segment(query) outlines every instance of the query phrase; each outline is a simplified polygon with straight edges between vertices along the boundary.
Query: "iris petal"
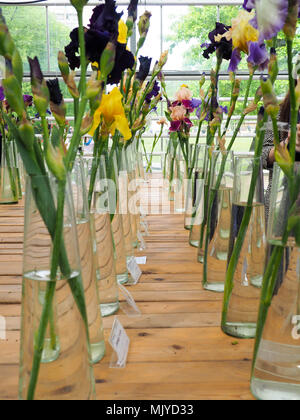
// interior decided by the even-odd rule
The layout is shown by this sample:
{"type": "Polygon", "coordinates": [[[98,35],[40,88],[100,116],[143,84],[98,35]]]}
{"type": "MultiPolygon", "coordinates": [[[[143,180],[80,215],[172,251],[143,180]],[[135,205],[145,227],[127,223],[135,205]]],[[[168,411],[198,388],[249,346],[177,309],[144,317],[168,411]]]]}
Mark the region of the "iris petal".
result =
{"type": "Polygon", "coordinates": [[[257,22],[258,28],[260,32],[261,38],[267,40],[272,39],[284,26],[287,18],[288,12],[288,6],[289,4],[288,0],[256,0],[255,4],[256,8],[257,16],[257,22]]]}

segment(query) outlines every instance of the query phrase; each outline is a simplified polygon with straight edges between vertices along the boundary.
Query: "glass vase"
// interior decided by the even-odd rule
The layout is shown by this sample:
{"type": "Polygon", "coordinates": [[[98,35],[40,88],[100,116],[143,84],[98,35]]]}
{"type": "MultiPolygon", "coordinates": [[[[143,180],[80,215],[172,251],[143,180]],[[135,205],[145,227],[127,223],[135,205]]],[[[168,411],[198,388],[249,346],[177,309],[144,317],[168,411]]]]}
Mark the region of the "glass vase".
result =
{"type": "Polygon", "coordinates": [[[119,302],[118,285],[116,271],[116,260],[112,233],[110,212],[112,201],[110,198],[111,190],[108,185],[105,156],[101,155],[98,167],[93,192],[93,197],[90,211],[91,213],[92,230],[95,236],[97,251],[97,269],[100,274],[100,278],[98,282],[98,288],[100,303],[101,313],[103,317],[109,316],[117,312],[119,308],[119,302]]]}
{"type": "Polygon", "coordinates": [[[138,225],[138,210],[136,200],[138,192],[138,186],[136,174],[135,158],[135,154],[133,149],[134,148],[130,146],[124,150],[125,154],[125,157],[127,165],[128,181],[129,181],[128,188],[128,209],[130,217],[132,240],[133,249],[138,247],[138,240],[137,236],[138,228],[137,223],[138,225]]]}
{"type": "Polygon", "coordinates": [[[184,185],[185,195],[185,204],[184,225],[185,230],[191,230],[192,226],[192,218],[194,207],[194,199],[195,187],[196,173],[195,166],[196,168],[198,149],[195,145],[189,145],[188,149],[189,151],[188,155],[189,159],[188,160],[188,171],[187,169],[186,179],[184,179],[185,187],[184,185]]]}
{"type": "Polygon", "coordinates": [[[95,385],[92,366],[82,282],[76,223],[71,190],[68,182],[65,192],[62,237],[59,253],[59,265],[55,281],[50,274],[52,267],[53,242],[52,237],[55,231],[57,184],[54,180],[50,182],[48,177],[27,178],[26,191],[24,244],[21,331],[19,394],[21,400],[29,399],[44,400],[89,400],[95,398],[95,385]]]}
{"type": "Polygon", "coordinates": [[[88,207],[87,188],[87,183],[85,178],[83,162],[80,156],[74,164],[73,172],[71,177],[77,229],[82,276],[84,290],[86,302],[92,357],[93,364],[98,362],[105,356],[105,345],[102,319],[100,311],[100,305],[97,287],[97,275],[94,254],[94,248],[90,214],[88,207]]]}
{"type": "Polygon", "coordinates": [[[15,154],[14,141],[2,138],[1,164],[0,165],[0,204],[14,204],[18,203],[19,197],[19,191],[17,171],[16,163],[15,158],[15,154]]]}
{"type": "Polygon", "coordinates": [[[119,179],[119,175],[116,152],[113,155],[113,182],[112,186],[115,188],[116,196],[116,206],[112,215],[111,214],[112,220],[112,230],[114,242],[116,257],[116,271],[117,279],[119,284],[123,284],[128,283],[129,279],[127,267],[127,260],[125,244],[125,239],[123,225],[123,219],[120,213],[120,202],[119,179]]]}
{"type": "Polygon", "coordinates": [[[233,179],[233,152],[228,152],[214,151],[212,155],[209,188],[207,213],[205,242],[203,272],[203,285],[204,289],[217,292],[224,292],[225,277],[229,247],[232,199],[233,179]]]}
{"type": "Polygon", "coordinates": [[[202,222],[204,221],[204,189],[207,173],[208,159],[207,146],[203,144],[197,146],[197,160],[195,166],[195,179],[193,189],[193,211],[191,219],[191,226],[189,238],[189,244],[194,247],[198,248],[200,239],[201,229],[202,222]]]}
{"type": "MultiPolygon", "coordinates": [[[[271,259],[271,265],[273,272],[266,270],[263,283],[257,329],[251,385],[252,392],[255,397],[262,400],[300,400],[300,317],[300,259],[299,236],[299,222],[295,224],[293,229],[284,240],[291,202],[288,180],[279,166],[275,164],[272,184],[267,239],[268,243],[267,262],[271,259]]],[[[295,196],[299,198],[296,203],[295,214],[299,214],[299,199],[300,165],[297,161],[294,168],[294,178],[298,184],[298,190],[295,196]]]]}
{"type": "Polygon", "coordinates": [[[222,324],[222,330],[229,335],[240,338],[254,338],[256,334],[256,325],[261,292],[261,288],[264,271],[266,250],[266,234],[263,173],[261,159],[250,156],[240,156],[235,158],[234,179],[232,206],[230,240],[228,259],[228,267],[241,229],[245,232],[240,254],[236,262],[236,268],[234,272],[228,271],[226,279],[224,298],[222,324]],[[258,174],[252,204],[248,203],[251,182],[254,171],[258,174]],[[249,218],[247,228],[241,227],[244,216],[249,218]]]}

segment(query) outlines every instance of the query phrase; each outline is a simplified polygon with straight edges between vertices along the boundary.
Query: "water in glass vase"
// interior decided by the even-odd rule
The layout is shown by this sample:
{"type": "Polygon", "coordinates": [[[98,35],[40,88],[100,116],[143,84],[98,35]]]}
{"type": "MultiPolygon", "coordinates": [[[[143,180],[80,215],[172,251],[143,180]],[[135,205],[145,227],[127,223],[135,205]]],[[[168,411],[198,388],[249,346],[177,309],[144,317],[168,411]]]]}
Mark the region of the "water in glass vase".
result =
{"type": "MultiPolygon", "coordinates": [[[[35,395],[35,400],[87,400],[94,399],[94,388],[91,381],[92,375],[91,365],[88,353],[86,331],[83,321],[72,295],[68,282],[72,282],[80,273],[72,272],[69,279],[57,278],[55,297],[53,302],[54,324],[51,315],[44,347],[43,359],[41,363],[35,395]],[[52,349],[54,357],[46,359],[46,355],[50,356],[51,342],[59,344],[59,348],[52,349]],[[55,335],[51,337],[50,331],[55,331],[55,335]]],[[[19,399],[26,400],[30,379],[35,348],[36,335],[39,327],[42,313],[45,293],[50,281],[50,274],[48,270],[23,273],[23,296],[27,296],[22,303],[22,334],[20,358],[20,368],[19,399]]]]}
{"type": "MultiPolygon", "coordinates": [[[[231,213],[232,188],[220,187],[216,192],[215,198],[211,214],[210,237],[210,242],[208,248],[207,269],[207,280],[204,285],[204,288],[211,291],[222,292],[224,291],[225,276],[227,265],[227,261],[230,235],[231,213]]],[[[212,193],[215,190],[211,190],[212,193]]]]}
{"type": "Polygon", "coordinates": [[[262,400],[300,400],[300,280],[300,249],[295,246],[290,246],[285,248],[281,266],[279,270],[275,288],[271,304],[268,313],[254,366],[251,384],[251,390],[255,397],[262,400]]]}
{"type": "Polygon", "coordinates": [[[119,308],[118,287],[115,265],[115,260],[110,220],[110,216],[107,212],[103,214],[99,213],[91,213],[91,217],[92,229],[94,230],[97,246],[97,252],[98,256],[97,261],[97,268],[100,274],[100,279],[98,282],[98,288],[100,303],[101,313],[103,317],[111,315],[117,312],[119,308]]]}
{"type": "MultiPolygon", "coordinates": [[[[233,287],[229,299],[224,305],[226,313],[226,321],[222,322],[222,328],[224,332],[232,336],[243,338],[254,338],[256,334],[256,326],[261,292],[261,288],[265,264],[266,251],[265,216],[265,208],[264,204],[258,203],[253,203],[252,213],[242,248],[233,279],[233,287]]],[[[232,205],[232,211],[231,228],[228,261],[229,264],[247,205],[246,202],[232,205]]]]}
{"type": "Polygon", "coordinates": [[[105,356],[105,344],[102,320],[99,308],[99,299],[97,291],[97,279],[94,255],[93,254],[93,245],[92,241],[90,220],[83,219],[79,222],[77,222],[77,230],[81,263],[82,277],[85,296],[88,319],[92,358],[93,364],[98,362],[105,356]]]}

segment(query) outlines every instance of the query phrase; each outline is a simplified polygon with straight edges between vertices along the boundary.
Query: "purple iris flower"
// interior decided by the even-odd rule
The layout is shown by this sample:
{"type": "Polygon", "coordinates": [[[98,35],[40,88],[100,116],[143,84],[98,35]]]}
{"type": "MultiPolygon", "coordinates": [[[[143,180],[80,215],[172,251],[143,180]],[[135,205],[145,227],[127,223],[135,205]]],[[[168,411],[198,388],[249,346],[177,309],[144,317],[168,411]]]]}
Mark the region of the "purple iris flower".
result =
{"type": "MultiPolygon", "coordinates": [[[[159,95],[160,91],[160,87],[158,82],[156,80],[155,82],[152,91],[149,92],[146,97],[145,102],[148,104],[150,104],[153,98],[159,95]]],[[[148,82],[148,84],[147,87],[149,84],[148,82]]]]}
{"type": "Polygon", "coordinates": [[[194,109],[196,109],[200,107],[202,103],[203,102],[199,99],[193,98],[191,102],[192,102],[192,105],[194,109]]]}
{"type": "Polygon", "coordinates": [[[211,43],[202,44],[202,48],[206,48],[203,54],[204,58],[209,59],[211,54],[213,54],[216,50],[225,60],[230,60],[232,52],[232,40],[228,40],[223,36],[219,42],[215,40],[217,36],[222,35],[229,31],[230,27],[216,21],[216,29],[209,33],[209,39],[211,43]]]}
{"type": "Polygon", "coordinates": [[[258,66],[260,71],[264,71],[268,68],[269,60],[269,55],[266,47],[265,44],[261,44],[258,42],[252,42],[250,43],[249,44],[249,51],[248,62],[254,66],[258,66]]]}
{"type": "Polygon", "coordinates": [[[4,90],[3,86],[0,86],[0,101],[2,102],[5,98],[4,90]]]}
{"type": "MultiPolygon", "coordinates": [[[[87,59],[91,62],[100,62],[100,58],[109,41],[115,42],[116,46],[115,66],[108,77],[108,84],[115,84],[119,83],[123,72],[128,68],[132,69],[135,61],[132,53],[126,49],[126,44],[122,44],[116,41],[118,38],[118,26],[122,13],[116,13],[116,5],[114,0],[105,0],[105,4],[98,5],[93,11],[93,14],[90,20],[89,29],[85,28],[85,42],[87,59]]],[[[65,53],[71,69],[80,68],[78,28],[76,28],[70,33],[71,43],[65,47],[65,53]]]]}

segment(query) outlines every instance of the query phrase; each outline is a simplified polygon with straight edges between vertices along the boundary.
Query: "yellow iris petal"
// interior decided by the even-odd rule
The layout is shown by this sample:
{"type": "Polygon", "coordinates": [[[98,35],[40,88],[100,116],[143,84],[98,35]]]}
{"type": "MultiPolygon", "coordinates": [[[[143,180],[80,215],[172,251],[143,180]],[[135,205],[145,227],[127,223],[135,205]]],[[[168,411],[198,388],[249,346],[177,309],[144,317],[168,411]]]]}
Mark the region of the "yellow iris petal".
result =
{"type": "Polygon", "coordinates": [[[253,14],[243,10],[239,14],[236,19],[232,19],[232,28],[231,30],[233,45],[234,48],[238,48],[239,50],[245,52],[247,55],[249,51],[248,44],[250,42],[257,42],[259,39],[259,31],[251,25],[250,21],[254,16],[253,14]]]}
{"type": "Polygon", "coordinates": [[[101,117],[102,115],[106,124],[110,129],[111,134],[114,135],[116,128],[120,131],[123,136],[125,140],[129,140],[132,136],[122,103],[122,94],[116,86],[109,94],[103,95],[100,107],[96,111],[94,115],[94,119],[92,128],[88,134],[93,135],[100,123],[101,117]]]}
{"type": "Polygon", "coordinates": [[[94,136],[94,134],[100,123],[101,117],[100,107],[95,111],[93,119],[93,124],[89,132],[87,133],[91,136],[94,136]]]}
{"type": "Polygon", "coordinates": [[[111,127],[111,132],[113,136],[114,134],[116,129],[118,129],[124,138],[125,141],[128,141],[132,136],[131,130],[130,130],[129,126],[128,121],[125,115],[124,116],[118,115],[116,115],[115,118],[114,122],[111,127]]]}
{"type": "Polygon", "coordinates": [[[119,22],[118,29],[119,31],[118,42],[122,44],[127,44],[128,29],[126,24],[125,24],[123,20],[120,20],[119,22]]]}

